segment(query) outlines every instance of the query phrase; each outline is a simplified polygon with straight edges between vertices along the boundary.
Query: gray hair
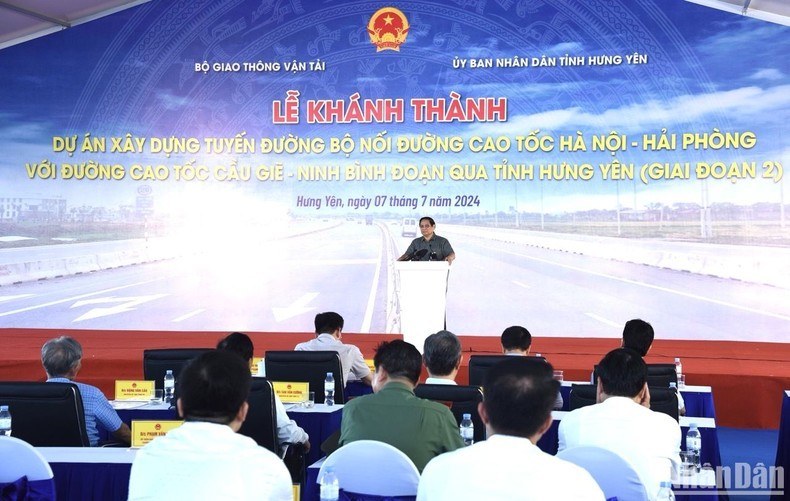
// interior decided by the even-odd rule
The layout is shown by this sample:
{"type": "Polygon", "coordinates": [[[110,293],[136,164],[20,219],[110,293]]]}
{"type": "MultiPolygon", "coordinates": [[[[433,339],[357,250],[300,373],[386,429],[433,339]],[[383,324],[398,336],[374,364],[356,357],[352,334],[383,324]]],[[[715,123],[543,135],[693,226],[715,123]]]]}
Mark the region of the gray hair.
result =
{"type": "Polygon", "coordinates": [[[42,364],[49,377],[63,377],[79,364],[83,354],[82,348],[79,342],[74,338],[67,336],[63,336],[49,340],[45,343],[41,350],[41,356],[42,364]]]}

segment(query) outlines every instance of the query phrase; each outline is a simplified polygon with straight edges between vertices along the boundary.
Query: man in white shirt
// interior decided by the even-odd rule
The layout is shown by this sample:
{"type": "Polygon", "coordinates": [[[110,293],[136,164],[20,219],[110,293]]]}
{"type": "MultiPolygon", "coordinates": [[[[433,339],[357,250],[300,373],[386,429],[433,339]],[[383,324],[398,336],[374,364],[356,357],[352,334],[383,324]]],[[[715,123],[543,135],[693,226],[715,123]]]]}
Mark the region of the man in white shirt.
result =
{"type": "Polygon", "coordinates": [[[536,364],[517,356],[492,366],[488,371],[484,388],[485,400],[479,404],[480,417],[486,426],[488,439],[470,446],[437,456],[428,463],[422,474],[417,495],[418,501],[473,499],[500,499],[529,501],[560,500],[604,500],[603,492],[588,472],[580,467],[543,452],[535,445],[552,423],[551,411],[560,385],[553,378],[553,367],[549,364],[536,364]]]}
{"type": "Polygon", "coordinates": [[[455,378],[460,367],[462,359],[462,349],[461,344],[457,336],[451,332],[442,330],[428,336],[424,341],[423,360],[427,370],[428,376],[425,382],[427,384],[435,384],[456,385],[455,378]]]}
{"type": "MultiPolygon", "coordinates": [[[[530,333],[524,326],[511,326],[503,330],[501,337],[501,343],[504,355],[517,356],[528,356],[530,352],[532,338],[530,333]]],[[[555,402],[554,410],[563,410],[564,402],[562,395],[558,392],[555,402]]]]}
{"type": "Polygon", "coordinates": [[[356,346],[341,343],[344,318],[336,312],[324,312],[316,315],[314,321],[316,338],[296,345],[295,351],[335,351],[339,353],[343,375],[343,382],[345,387],[349,381],[359,380],[368,385],[372,384],[372,374],[360,351],[356,346]]]}
{"type": "Polygon", "coordinates": [[[251,375],[248,365],[236,354],[221,350],[214,350],[201,355],[187,364],[180,374],[180,396],[177,401],[178,412],[185,420],[184,424],[155,439],[139,450],[132,465],[129,486],[129,500],[209,499],[214,500],[274,500],[291,501],[293,495],[290,475],[284,464],[275,454],[260,446],[252,439],[237,433],[246,417],[248,408],[247,397],[251,383],[251,375]]]}
{"type": "Polygon", "coordinates": [[[610,450],[620,455],[634,466],[651,499],[657,495],[661,482],[671,480],[680,461],[679,456],[681,433],[679,424],[668,415],[650,410],[650,397],[647,382],[647,367],[642,358],[635,352],[626,348],[619,348],[608,353],[600,362],[597,369],[597,404],[577,409],[566,415],[559,424],[559,451],[578,446],[595,446],[610,450]]]}
{"type": "MultiPolygon", "coordinates": [[[[277,439],[279,444],[288,443],[294,444],[299,443],[303,444],[305,452],[310,450],[309,436],[296,422],[288,417],[287,412],[279,396],[274,392],[275,411],[277,432],[277,439]]],[[[236,353],[250,365],[253,358],[254,346],[250,337],[243,333],[239,332],[233,332],[218,342],[217,349],[225,350],[236,353]]]]}

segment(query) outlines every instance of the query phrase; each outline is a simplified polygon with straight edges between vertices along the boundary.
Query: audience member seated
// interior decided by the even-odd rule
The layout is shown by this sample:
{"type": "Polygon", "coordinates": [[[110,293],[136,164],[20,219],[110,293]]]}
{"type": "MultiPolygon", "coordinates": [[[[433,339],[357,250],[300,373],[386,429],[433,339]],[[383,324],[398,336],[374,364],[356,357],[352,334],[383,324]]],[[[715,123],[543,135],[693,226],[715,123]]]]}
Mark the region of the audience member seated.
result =
{"type": "Polygon", "coordinates": [[[309,341],[297,344],[295,348],[296,351],[335,351],[339,354],[344,375],[344,387],[351,381],[360,380],[369,386],[372,382],[372,374],[357,346],[341,343],[342,331],[344,324],[344,318],[336,312],[324,312],[316,315],[314,321],[316,338],[309,341]]]}
{"type": "Polygon", "coordinates": [[[579,446],[595,446],[610,450],[623,457],[634,466],[651,500],[657,495],[661,482],[671,480],[680,462],[679,455],[681,435],[679,424],[668,415],[650,410],[650,396],[647,384],[647,366],[637,352],[624,348],[619,348],[610,352],[600,361],[597,371],[597,403],[571,411],[561,421],[559,427],[559,451],[579,446]]]}
{"type": "Polygon", "coordinates": [[[82,347],[76,339],[66,336],[62,336],[46,341],[41,350],[41,356],[42,364],[47,374],[47,382],[63,382],[76,384],[79,389],[83,403],[86,428],[91,446],[99,446],[99,426],[111,433],[115,440],[129,446],[131,439],[131,432],[129,426],[122,421],[102,392],[96,387],[74,381],[81,368],[81,361],[83,353],[82,347]]]}
{"type": "MultiPolygon", "coordinates": [[[[654,330],[651,324],[641,319],[633,319],[626,322],[623,330],[621,347],[635,350],[643,359],[651,349],[654,339],[654,330]]],[[[680,392],[677,392],[678,400],[678,411],[679,415],[686,415],[685,403],[680,392]]]]}
{"type": "Polygon", "coordinates": [[[540,438],[552,424],[551,410],[559,389],[559,383],[553,379],[553,370],[550,364],[536,364],[516,358],[495,364],[487,373],[483,390],[486,398],[479,405],[480,416],[486,427],[488,439],[465,448],[438,456],[430,461],[422,474],[417,499],[425,501],[471,499],[495,499],[544,501],[552,499],[597,500],[604,501],[603,493],[589,473],[582,468],[541,451],[536,444],[540,438]]]}
{"type": "MultiPolygon", "coordinates": [[[[505,329],[501,335],[501,343],[504,355],[521,356],[528,356],[530,351],[532,338],[531,334],[525,327],[519,326],[512,326],[505,329]]],[[[562,396],[558,391],[554,406],[554,409],[561,410],[565,404],[562,396]]]]}
{"type": "Polygon", "coordinates": [[[421,472],[428,461],[437,455],[463,447],[457,422],[449,409],[445,405],[416,397],[413,391],[418,382],[422,366],[422,358],[416,347],[402,340],[383,342],[377,349],[374,359],[375,373],[373,387],[374,393],[353,399],[344,406],[339,446],[359,440],[376,440],[390,444],[406,454],[421,472]]]}
{"type": "Polygon", "coordinates": [[[455,378],[460,367],[462,359],[461,351],[462,349],[461,344],[457,336],[451,332],[442,330],[427,337],[424,342],[423,358],[428,374],[425,384],[439,384],[456,385],[455,378]]]}
{"type": "MultiPolygon", "coordinates": [[[[279,443],[300,443],[304,444],[305,452],[309,451],[310,447],[309,436],[294,420],[289,419],[287,412],[279,396],[275,392],[274,396],[276,417],[277,421],[277,438],[279,443]]],[[[243,333],[238,332],[234,332],[222,339],[217,345],[217,349],[229,351],[240,355],[250,367],[254,351],[254,346],[250,337],[243,333]]]]}
{"type": "Polygon", "coordinates": [[[212,350],[190,361],[182,370],[180,377],[181,394],[177,401],[177,410],[185,421],[182,425],[151,441],[138,452],[131,469],[129,488],[129,500],[215,499],[236,500],[292,500],[291,477],[283,462],[272,452],[257,445],[253,439],[236,433],[245,419],[248,408],[247,398],[251,384],[250,368],[238,355],[221,350],[212,350]]]}

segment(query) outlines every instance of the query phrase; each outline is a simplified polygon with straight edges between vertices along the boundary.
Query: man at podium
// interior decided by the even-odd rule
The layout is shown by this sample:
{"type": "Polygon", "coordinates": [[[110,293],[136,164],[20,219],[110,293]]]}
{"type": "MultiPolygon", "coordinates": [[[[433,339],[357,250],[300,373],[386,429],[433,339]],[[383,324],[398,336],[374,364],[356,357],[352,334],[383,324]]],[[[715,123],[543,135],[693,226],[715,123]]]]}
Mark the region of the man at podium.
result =
{"type": "Polygon", "coordinates": [[[447,239],[434,233],[435,227],[435,221],[430,217],[422,217],[419,221],[419,226],[422,236],[414,239],[409,246],[404,254],[398,258],[398,261],[446,261],[451,265],[455,257],[454,250],[447,239]]]}

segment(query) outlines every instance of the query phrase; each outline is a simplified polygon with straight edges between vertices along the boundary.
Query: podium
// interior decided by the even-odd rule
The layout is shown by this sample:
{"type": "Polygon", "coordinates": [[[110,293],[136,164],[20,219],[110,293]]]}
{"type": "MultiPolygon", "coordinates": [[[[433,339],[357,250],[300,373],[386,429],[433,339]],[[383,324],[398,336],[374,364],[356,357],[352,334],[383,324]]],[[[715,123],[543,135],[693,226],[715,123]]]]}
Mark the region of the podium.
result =
{"type": "Polygon", "coordinates": [[[449,263],[445,261],[405,261],[393,263],[398,276],[398,282],[399,286],[396,290],[398,296],[401,332],[404,336],[404,340],[414,345],[422,352],[424,341],[427,336],[445,328],[446,296],[449,272],[449,263]]]}

